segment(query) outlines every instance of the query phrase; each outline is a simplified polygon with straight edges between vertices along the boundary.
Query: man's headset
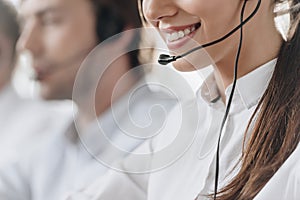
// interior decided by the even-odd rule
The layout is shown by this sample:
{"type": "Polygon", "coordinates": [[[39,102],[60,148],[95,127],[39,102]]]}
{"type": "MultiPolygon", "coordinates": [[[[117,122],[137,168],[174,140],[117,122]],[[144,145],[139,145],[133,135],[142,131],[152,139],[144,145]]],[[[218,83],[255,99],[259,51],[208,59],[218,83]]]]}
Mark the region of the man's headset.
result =
{"type": "MultiPolygon", "coordinates": [[[[240,30],[240,39],[238,48],[235,61],[234,72],[234,76],[232,85],[232,89],[231,91],[226,109],[222,122],[220,129],[218,140],[216,155],[215,181],[214,188],[214,200],[218,199],[217,198],[218,188],[219,170],[219,166],[220,154],[219,156],[220,148],[220,142],[224,126],[228,116],[230,109],[235,89],[237,80],[237,73],[238,65],[241,49],[243,38],[243,26],[253,18],[259,9],[259,8],[261,4],[261,0],[258,0],[257,4],[255,8],[251,14],[244,20],[243,20],[246,4],[248,0],[244,0],[243,6],[240,15],[240,24],[234,28],[228,33],[226,34],[222,37],[218,39],[199,46],[192,49],[188,51],[187,52],[177,56],[173,56],[164,54],[159,55],[158,63],[162,65],[166,65],[177,60],[177,59],[182,58],[190,54],[195,51],[214,45],[226,39],[236,32],[236,31],[240,30]]],[[[195,198],[197,199],[199,195],[195,198]]]]}

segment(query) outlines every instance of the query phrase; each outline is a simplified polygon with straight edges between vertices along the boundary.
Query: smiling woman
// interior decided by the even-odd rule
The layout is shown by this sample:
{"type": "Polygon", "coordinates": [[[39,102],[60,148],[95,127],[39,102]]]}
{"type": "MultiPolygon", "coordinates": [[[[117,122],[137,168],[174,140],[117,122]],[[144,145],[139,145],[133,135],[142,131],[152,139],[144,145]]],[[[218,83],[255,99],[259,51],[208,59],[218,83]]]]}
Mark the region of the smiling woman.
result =
{"type": "MultiPolygon", "coordinates": [[[[187,155],[172,166],[150,176],[148,199],[195,199],[196,195],[200,199],[212,198],[217,199],[254,199],[258,193],[268,191],[268,199],[299,199],[299,181],[290,179],[285,192],[279,196],[276,187],[270,188],[264,186],[269,183],[274,186],[272,176],[277,174],[292,154],[299,154],[298,145],[300,139],[299,104],[300,100],[299,87],[299,59],[300,55],[299,0],[262,0],[258,11],[251,20],[238,31],[223,41],[198,51],[206,51],[210,57],[215,71],[206,80],[199,92],[199,110],[206,115],[199,120],[198,142],[187,155]],[[285,42],[275,26],[274,17],[280,13],[288,13],[291,22],[285,42]],[[273,9],[282,3],[288,3],[288,10],[281,11],[276,14],[273,9]],[[218,112],[224,113],[226,105],[226,112],[223,122],[218,121],[218,112]],[[224,128],[218,142],[216,135],[224,124],[224,128]]],[[[224,1],[216,0],[207,1],[201,0],[142,0],[143,13],[146,20],[156,28],[167,45],[172,54],[178,56],[195,47],[189,44],[196,40],[196,46],[206,44],[221,38],[248,17],[260,2],[256,0],[228,0],[224,1]]],[[[174,68],[184,71],[200,69],[208,65],[199,56],[187,57],[174,61],[174,68]]],[[[298,169],[299,165],[295,165],[292,169],[298,169]]]]}

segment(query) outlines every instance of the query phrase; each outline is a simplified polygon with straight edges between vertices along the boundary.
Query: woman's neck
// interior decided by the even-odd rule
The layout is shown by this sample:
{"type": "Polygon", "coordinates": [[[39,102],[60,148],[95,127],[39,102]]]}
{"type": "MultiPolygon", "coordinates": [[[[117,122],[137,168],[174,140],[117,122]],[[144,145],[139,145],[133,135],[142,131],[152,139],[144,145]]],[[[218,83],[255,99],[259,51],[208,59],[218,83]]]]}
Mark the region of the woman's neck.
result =
{"type": "MultiPolygon", "coordinates": [[[[269,25],[270,27],[266,28],[266,24],[260,29],[256,28],[255,30],[248,27],[244,32],[242,47],[241,52],[238,64],[237,79],[249,73],[264,64],[273,59],[277,57],[279,49],[282,43],[282,38],[278,32],[273,29],[276,29],[274,25],[269,25]],[[264,31],[254,31],[256,30],[266,30],[264,31]]],[[[219,91],[224,103],[226,100],[225,91],[228,86],[233,83],[234,73],[234,69],[238,44],[234,48],[230,48],[222,58],[216,62],[215,67],[214,74],[219,91]]]]}

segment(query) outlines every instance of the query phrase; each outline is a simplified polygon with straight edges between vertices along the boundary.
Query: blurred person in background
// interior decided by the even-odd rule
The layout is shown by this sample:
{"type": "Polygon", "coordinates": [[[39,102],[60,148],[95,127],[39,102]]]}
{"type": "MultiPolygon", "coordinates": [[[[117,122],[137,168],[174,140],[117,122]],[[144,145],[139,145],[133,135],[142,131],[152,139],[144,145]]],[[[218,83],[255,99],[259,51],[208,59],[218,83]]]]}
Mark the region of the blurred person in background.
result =
{"type": "Polygon", "coordinates": [[[1,0],[0,3],[0,166],[4,166],[8,163],[20,158],[26,152],[30,152],[43,138],[48,136],[48,131],[58,129],[64,125],[64,120],[58,120],[59,117],[70,116],[70,113],[60,110],[61,106],[56,107],[56,104],[45,103],[37,100],[23,98],[19,96],[12,85],[13,72],[14,72],[17,59],[15,48],[19,35],[19,25],[17,19],[17,14],[14,8],[7,2],[1,0]]]}
{"type": "Polygon", "coordinates": [[[23,29],[17,47],[30,51],[32,56],[32,66],[36,73],[36,79],[40,84],[40,91],[41,97],[47,100],[73,99],[78,109],[74,120],[65,131],[54,133],[52,138],[34,154],[12,165],[0,170],[0,199],[13,200],[19,199],[44,200],[61,199],[91,183],[95,178],[100,177],[106,172],[111,163],[124,157],[143,142],[142,136],[151,134],[162,126],[161,121],[164,121],[165,111],[170,110],[175,103],[174,99],[164,92],[152,92],[144,83],[144,74],[133,68],[139,65],[138,51],[126,52],[138,48],[140,37],[139,32],[124,33],[107,42],[92,56],[84,62],[87,67],[81,70],[80,66],[89,53],[99,44],[114,35],[126,30],[141,27],[141,21],[138,13],[136,1],[112,0],[24,0],[21,4],[20,15],[23,25],[23,29]],[[156,109],[149,117],[149,110],[155,105],[160,105],[165,109],[163,113],[156,109]],[[135,138],[129,136],[137,133],[130,132],[132,125],[138,132],[135,138]],[[97,69],[102,69],[103,73],[100,80],[97,73],[97,69]],[[97,86],[92,88],[95,80],[97,86]],[[106,60],[111,57],[112,63],[106,60]],[[105,63],[110,65],[105,67],[105,63]],[[115,148],[124,150],[119,151],[115,148]]]}

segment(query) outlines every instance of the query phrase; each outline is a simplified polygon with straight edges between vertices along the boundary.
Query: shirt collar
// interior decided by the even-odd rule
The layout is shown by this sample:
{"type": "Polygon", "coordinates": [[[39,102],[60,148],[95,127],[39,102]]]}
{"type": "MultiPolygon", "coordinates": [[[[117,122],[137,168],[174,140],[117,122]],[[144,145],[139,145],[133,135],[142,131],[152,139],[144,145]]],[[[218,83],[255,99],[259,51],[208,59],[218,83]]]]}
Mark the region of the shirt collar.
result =
{"type": "Polygon", "coordinates": [[[97,156],[103,153],[112,142],[117,133],[118,125],[115,121],[114,116],[116,115],[121,116],[125,115],[126,111],[126,106],[124,106],[124,102],[126,98],[122,97],[113,104],[113,109],[109,108],[103,113],[91,122],[84,128],[76,127],[75,123],[76,119],[72,126],[76,129],[73,133],[73,137],[68,138],[76,144],[80,143],[92,156],[97,156]]]}
{"type": "MultiPolygon", "coordinates": [[[[251,72],[242,77],[237,80],[236,91],[236,95],[234,95],[240,97],[239,98],[234,99],[240,101],[237,103],[241,103],[248,109],[257,104],[259,100],[265,91],[268,85],[273,73],[277,59],[274,59],[270,61],[257,68],[251,72]]],[[[226,97],[226,99],[228,99],[232,88],[232,84],[231,83],[225,91],[226,97]]]]}
{"type": "MultiPolygon", "coordinates": [[[[76,127],[75,120],[66,132],[68,140],[75,145],[81,144],[92,156],[100,156],[100,157],[108,151],[109,147],[113,146],[115,142],[123,143],[123,146],[128,146],[129,149],[134,147],[139,140],[134,139],[130,140],[125,140],[123,134],[120,134],[120,123],[123,123],[124,119],[128,118],[128,112],[130,113],[129,109],[133,108],[139,102],[144,102],[149,96],[152,91],[148,88],[133,101],[134,102],[129,101],[132,95],[130,91],[126,94],[121,97],[113,103],[112,107],[108,109],[90,123],[84,128],[76,127]]],[[[145,80],[141,79],[133,88],[133,89],[145,84],[145,80]]]]}
{"type": "Polygon", "coordinates": [[[198,95],[202,95],[201,96],[207,103],[212,104],[216,102],[220,99],[220,94],[218,90],[215,78],[213,73],[209,75],[203,83],[198,92],[198,95]]]}
{"type": "MultiPolygon", "coordinates": [[[[274,59],[270,61],[257,68],[251,72],[242,77],[238,79],[235,92],[232,103],[232,110],[239,110],[245,108],[249,109],[253,106],[257,104],[261,96],[262,96],[266,89],[273,73],[277,59],[274,59]]],[[[213,74],[210,74],[203,83],[198,92],[198,96],[199,96],[206,102],[213,107],[219,107],[220,102],[221,100],[219,92],[217,86],[216,81],[213,74]]],[[[225,89],[226,100],[228,100],[232,89],[232,83],[225,89]]]]}

